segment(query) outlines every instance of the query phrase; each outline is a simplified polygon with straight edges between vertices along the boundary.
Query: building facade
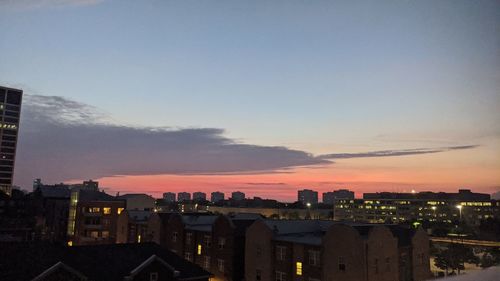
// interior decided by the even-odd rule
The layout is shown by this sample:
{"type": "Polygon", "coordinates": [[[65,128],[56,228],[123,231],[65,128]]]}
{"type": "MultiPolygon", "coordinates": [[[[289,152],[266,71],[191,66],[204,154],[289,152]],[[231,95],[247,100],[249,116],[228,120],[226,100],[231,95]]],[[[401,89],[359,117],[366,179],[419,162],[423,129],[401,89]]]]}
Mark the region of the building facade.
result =
{"type": "Polygon", "coordinates": [[[116,242],[117,230],[117,222],[119,214],[125,209],[126,203],[124,200],[118,199],[103,192],[97,191],[75,189],[71,192],[67,234],[68,238],[68,245],[110,244],[116,242]]]}
{"type": "Polygon", "coordinates": [[[176,201],[176,194],[172,192],[165,192],[167,193],[163,193],[163,200],[167,203],[172,203],[176,201]]]}
{"type": "Polygon", "coordinates": [[[126,201],[126,209],[129,210],[137,210],[152,211],[155,209],[156,201],[153,197],[147,194],[142,194],[138,193],[140,194],[125,194],[117,197],[118,199],[122,199],[126,201]]]}
{"type": "Polygon", "coordinates": [[[193,201],[198,202],[202,202],[206,201],[207,197],[206,199],[206,193],[202,192],[194,192],[193,195],[193,201]]]}
{"type": "Polygon", "coordinates": [[[17,148],[19,124],[23,91],[18,89],[9,88],[0,86],[0,136],[1,140],[0,145],[0,190],[10,196],[12,188],[15,163],[15,157],[17,148]]]}
{"type": "Polygon", "coordinates": [[[420,229],[399,232],[383,225],[350,225],[318,220],[287,221],[267,220],[257,220],[247,230],[245,255],[246,253],[245,280],[278,281],[298,280],[319,281],[323,280],[330,281],[340,280],[345,281],[366,281],[370,280],[383,281],[421,281],[426,280],[430,277],[429,252],[429,241],[426,233],[420,229]]]}
{"type": "Polygon", "coordinates": [[[298,198],[297,200],[305,205],[309,204],[314,205],[318,204],[318,192],[309,189],[305,189],[303,190],[299,190],[298,193],[298,198]]]}
{"type": "Polygon", "coordinates": [[[141,243],[148,242],[148,222],[149,218],[152,213],[151,211],[139,210],[128,210],[128,209],[121,212],[118,217],[117,222],[117,228],[116,243],[141,243]]]}
{"type": "Polygon", "coordinates": [[[245,193],[238,191],[234,191],[236,192],[232,192],[231,197],[232,200],[241,201],[239,200],[243,200],[247,197],[245,197],[245,193]]]}
{"type": "Polygon", "coordinates": [[[223,201],[224,201],[225,197],[224,193],[216,191],[217,192],[212,192],[211,195],[211,202],[213,203],[217,203],[223,201]]]}
{"type": "Polygon", "coordinates": [[[442,223],[456,223],[462,221],[470,225],[479,225],[481,220],[498,217],[498,205],[495,200],[491,200],[489,195],[472,193],[468,190],[462,190],[457,193],[434,193],[430,192],[418,193],[385,193],[365,194],[363,199],[344,199],[336,200],[334,206],[334,219],[359,222],[380,223],[399,223],[421,221],[426,221],[442,223]]]}
{"type": "Polygon", "coordinates": [[[179,202],[190,201],[191,199],[191,194],[187,192],[179,192],[177,195],[177,201],[179,202]]]}
{"type": "Polygon", "coordinates": [[[339,189],[341,190],[337,190],[330,192],[326,192],[322,194],[322,201],[323,203],[333,205],[336,199],[354,199],[355,195],[354,192],[346,189],[339,189]]]}

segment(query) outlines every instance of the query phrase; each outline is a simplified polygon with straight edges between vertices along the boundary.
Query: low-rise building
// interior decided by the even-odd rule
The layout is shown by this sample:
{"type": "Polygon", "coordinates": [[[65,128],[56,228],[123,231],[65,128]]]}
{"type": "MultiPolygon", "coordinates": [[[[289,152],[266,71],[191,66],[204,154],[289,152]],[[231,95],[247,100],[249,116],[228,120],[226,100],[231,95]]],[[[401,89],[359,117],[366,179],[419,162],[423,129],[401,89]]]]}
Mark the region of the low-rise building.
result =
{"type": "Polygon", "coordinates": [[[147,236],[147,232],[148,222],[149,218],[152,213],[151,211],[137,210],[125,210],[118,216],[117,225],[117,230],[116,243],[139,243],[148,241],[147,236]]]}
{"type": "Polygon", "coordinates": [[[401,229],[397,226],[371,225],[350,225],[338,223],[332,221],[310,220],[257,220],[247,229],[245,257],[246,262],[245,271],[245,280],[277,281],[294,280],[319,280],[366,281],[370,280],[385,281],[423,281],[430,277],[429,252],[429,241],[426,233],[421,229],[401,229]]]}
{"type": "Polygon", "coordinates": [[[71,192],[69,216],[68,219],[68,245],[77,245],[104,244],[115,243],[116,239],[117,223],[118,216],[125,208],[126,204],[125,200],[114,197],[100,191],[80,190],[76,189],[71,192]]]}
{"type": "Polygon", "coordinates": [[[0,256],[0,264],[2,268],[0,275],[0,280],[5,281],[32,280],[103,280],[112,281],[135,280],[139,281],[164,280],[174,281],[181,280],[208,281],[212,275],[198,266],[179,257],[173,253],[153,243],[119,244],[66,247],[52,244],[28,243],[9,243],[0,245],[2,252],[0,256]]]}
{"type": "Polygon", "coordinates": [[[491,200],[489,195],[477,194],[462,190],[458,193],[434,193],[430,192],[416,193],[385,193],[365,194],[363,199],[344,199],[336,200],[334,206],[334,219],[350,221],[376,223],[398,223],[420,221],[426,221],[442,223],[455,223],[463,221],[470,225],[478,226],[483,219],[498,217],[498,207],[495,200],[491,200]]]}

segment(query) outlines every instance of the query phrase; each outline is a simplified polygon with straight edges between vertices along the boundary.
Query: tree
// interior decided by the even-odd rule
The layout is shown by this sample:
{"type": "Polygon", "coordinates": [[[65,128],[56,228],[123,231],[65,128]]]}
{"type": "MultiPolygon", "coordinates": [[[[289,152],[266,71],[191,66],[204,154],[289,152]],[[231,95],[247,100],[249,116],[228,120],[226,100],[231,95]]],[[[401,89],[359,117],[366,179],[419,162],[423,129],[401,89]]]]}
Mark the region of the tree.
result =
{"type": "Polygon", "coordinates": [[[436,254],[435,262],[435,266],[445,271],[448,276],[448,270],[451,270],[452,275],[456,270],[460,275],[460,271],[464,269],[464,263],[479,264],[480,260],[474,254],[471,247],[468,247],[462,244],[451,244],[448,249],[443,250],[436,254]]]}

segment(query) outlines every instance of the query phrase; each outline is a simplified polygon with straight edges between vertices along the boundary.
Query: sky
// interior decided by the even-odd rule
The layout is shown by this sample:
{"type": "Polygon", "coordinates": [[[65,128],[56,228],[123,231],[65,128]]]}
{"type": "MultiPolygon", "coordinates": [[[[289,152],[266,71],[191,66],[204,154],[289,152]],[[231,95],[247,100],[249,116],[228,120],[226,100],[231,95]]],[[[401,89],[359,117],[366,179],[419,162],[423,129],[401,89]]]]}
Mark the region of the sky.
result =
{"type": "Polygon", "coordinates": [[[145,192],[158,196],[167,191],[245,191],[247,195],[295,201],[297,189],[310,188],[323,192],[343,188],[353,189],[359,197],[363,192],[386,191],[455,191],[459,188],[469,188],[479,192],[492,193],[500,190],[500,1],[319,1],[266,1],[68,0],[0,0],[0,85],[24,89],[24,96],[14,183],[28,190],[34,178],[41,178],[46,183],[75,182],[96,178],[109,193],[145,192]]]}

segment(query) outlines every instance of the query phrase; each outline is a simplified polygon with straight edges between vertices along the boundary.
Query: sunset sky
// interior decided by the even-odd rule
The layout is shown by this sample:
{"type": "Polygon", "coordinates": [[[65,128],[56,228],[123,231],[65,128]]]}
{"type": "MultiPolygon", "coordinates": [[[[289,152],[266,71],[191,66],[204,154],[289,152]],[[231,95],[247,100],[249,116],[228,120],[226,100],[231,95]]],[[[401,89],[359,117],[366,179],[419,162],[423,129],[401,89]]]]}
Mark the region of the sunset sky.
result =
{"type": "Polygon", "coordinates": [[[165,191],[245,191],[247,195],[295,201],[297,188],[311,188],[322,192],[342,188],[352,189],[357,193],[380,191],[454,191],[463,187],[486,193],[500,192],[500,1],[395,1],[267,1],[69,0],[0,0],[0,85],[21,88],[25,93],[14,182],[29,191],[34,178],[42,178],[44,183],[73,182],[94,178],[111,193],[147,192],[159,197],[165,191]]]}

